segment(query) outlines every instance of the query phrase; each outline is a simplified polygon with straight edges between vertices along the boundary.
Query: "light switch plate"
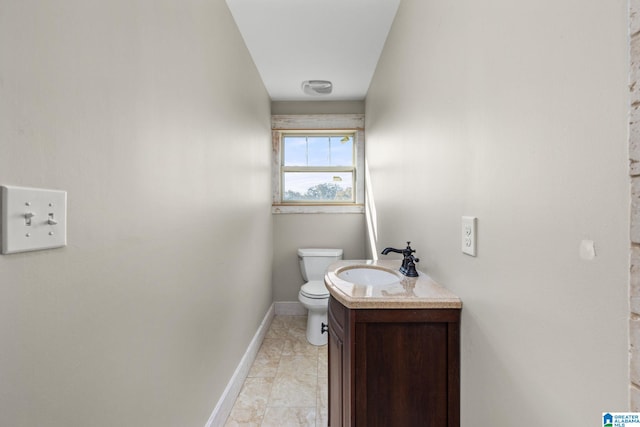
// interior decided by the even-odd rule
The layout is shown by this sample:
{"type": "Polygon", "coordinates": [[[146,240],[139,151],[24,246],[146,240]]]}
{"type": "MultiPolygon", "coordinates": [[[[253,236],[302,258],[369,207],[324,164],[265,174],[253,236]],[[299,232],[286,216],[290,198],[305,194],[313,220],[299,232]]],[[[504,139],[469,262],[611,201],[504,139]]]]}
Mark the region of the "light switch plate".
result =
{"type": "Polygon", "coordinates": [[[477,217],[463,216],[462,219],[462,229],[461,240],[462,252],[475,257],[477,248],[477,217]]]}
{"type": "Polygon", "coordinates": [[[10,186],[6,185],[0,187],[2,193],[1,200],[2,228],[1,226],[2,254],[8,254],[61,247],[66,245],[66,191],[10,186]]]}

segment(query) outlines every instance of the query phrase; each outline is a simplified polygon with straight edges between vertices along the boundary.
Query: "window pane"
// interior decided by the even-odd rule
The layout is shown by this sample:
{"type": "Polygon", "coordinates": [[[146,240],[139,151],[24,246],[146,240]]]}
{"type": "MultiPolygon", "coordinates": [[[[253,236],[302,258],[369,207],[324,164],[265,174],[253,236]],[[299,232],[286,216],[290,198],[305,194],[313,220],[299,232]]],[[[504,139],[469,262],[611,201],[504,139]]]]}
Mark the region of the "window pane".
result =
{"type": "Polygon", "coordinates": [[[349,135],[350,136],[331,136],[331,166],[353,166],[353,136],[349,135]]]}
{"type": "Polygon", "coordinates": [[[293,136],[285,136],[283,141],[284,151],[284,166],[307,166],[307,148],[306,137],[302,136],[301,137],[293,136]]]}
{"type": "Polygon", "coordinates": [[[349,202],[353,201],[353,172],[285,172],[283,178],[283,201],[300,201],[319,202],[317,201],[349,202]]]}
{"type": "Polygon", "coordinates": [[[315,167],[330,166],[353,166],[354,162],[353,143],[353,135],[339,136],[300,136],[283,136],[284,158],[284,166],[311,166],[315,167]]]}
{"type": "Polygon", "coordinates": [[[308,166],[330,166],[330,137],[326,136],[311,136],[307,138],[308,156],[308,166]]]}

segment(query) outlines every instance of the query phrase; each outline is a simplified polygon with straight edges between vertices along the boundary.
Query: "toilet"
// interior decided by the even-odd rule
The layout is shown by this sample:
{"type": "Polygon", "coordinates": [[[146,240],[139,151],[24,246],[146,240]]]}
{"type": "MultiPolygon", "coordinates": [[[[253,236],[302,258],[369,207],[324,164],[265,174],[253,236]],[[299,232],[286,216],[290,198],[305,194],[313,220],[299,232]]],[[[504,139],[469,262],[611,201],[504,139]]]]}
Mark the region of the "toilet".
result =
{"type": "Polygon", "coordinates": [[[328,338],[328,333],[323,333],[323,325],[327,324],[327,314],[329,297],[329,293],[324,283],[324,276],[329,265],[343,258],[343,249],[298,249],[298,255],[301,272],[306,283],[302,285],[299,294],[299,300],[308,311],[306,334],[308,342],[314,345],[319,346],[327,344],[328,338]]]}

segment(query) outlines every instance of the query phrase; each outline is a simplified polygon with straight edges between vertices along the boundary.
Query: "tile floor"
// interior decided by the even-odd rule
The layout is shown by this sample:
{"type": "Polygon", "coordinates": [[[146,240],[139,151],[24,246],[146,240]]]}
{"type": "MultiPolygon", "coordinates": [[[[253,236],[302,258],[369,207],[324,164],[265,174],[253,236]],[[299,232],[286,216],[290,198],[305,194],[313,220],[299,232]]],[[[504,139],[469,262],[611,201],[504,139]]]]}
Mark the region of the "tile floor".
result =
{"type": "Polygon", "coordinates": [[[224,427],[241,426],[270,427],[327,426],[328,379],[327,362],[328,364],[327,346],[314,346],[308,343],[305,336],[306,324],[306,316],[275,316],[227,421],[224,427]]]}

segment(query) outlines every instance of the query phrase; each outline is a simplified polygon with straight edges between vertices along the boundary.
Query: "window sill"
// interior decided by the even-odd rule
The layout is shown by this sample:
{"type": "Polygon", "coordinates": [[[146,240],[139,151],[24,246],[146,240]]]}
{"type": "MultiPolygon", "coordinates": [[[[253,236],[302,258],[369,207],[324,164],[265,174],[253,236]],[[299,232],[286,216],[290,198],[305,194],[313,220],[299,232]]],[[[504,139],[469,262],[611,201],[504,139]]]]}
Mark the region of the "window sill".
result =
{"type": "Polygon", "coordinates": [[[364,205],[360,204],[340,205],[318,205],[286,204],[274,204],[272,207],[272,214],[315,214],[319,213],[342,214],[364,214],[364,205]]]}

